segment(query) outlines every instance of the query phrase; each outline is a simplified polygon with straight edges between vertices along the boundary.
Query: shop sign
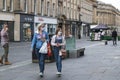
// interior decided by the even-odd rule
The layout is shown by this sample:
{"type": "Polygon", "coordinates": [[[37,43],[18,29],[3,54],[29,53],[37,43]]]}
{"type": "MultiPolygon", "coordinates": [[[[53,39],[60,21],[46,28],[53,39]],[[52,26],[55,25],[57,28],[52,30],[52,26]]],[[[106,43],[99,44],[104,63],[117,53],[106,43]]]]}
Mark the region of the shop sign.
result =
{"type": "Polygon", "coordinates": [[[77,23],[73,21],[72,24],[76,24],[77,23]]]}
{"type": "Polygon", "coordinates": [[[44,23],[53,24],[57,24],[57,19],[51,18],[39,17],[37,17],[33,18],[36,20],[33,22],[38,23],[44,23]]]}
{"type": "Polygon", "coordinates": [[[14,14],[10,13],[0,13],[0,20],[7,21],[14,21],[14,14]]]}
{"type": "Polygon", "coordinates": [[[34,22],[34,17],[33,16],[25,15],[21,15],[21,22],[34,22]]]}

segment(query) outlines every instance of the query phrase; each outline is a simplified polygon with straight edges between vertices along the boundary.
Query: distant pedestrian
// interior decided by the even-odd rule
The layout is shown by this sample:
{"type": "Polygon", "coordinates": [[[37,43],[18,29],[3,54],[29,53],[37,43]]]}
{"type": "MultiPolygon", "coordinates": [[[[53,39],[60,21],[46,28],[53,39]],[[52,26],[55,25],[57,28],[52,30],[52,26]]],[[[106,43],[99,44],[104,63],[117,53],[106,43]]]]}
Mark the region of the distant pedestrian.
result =
{"type": "Polygon", "coordinates": [[[5,24],[4,23],[3,28],[1,31],[1,44],[4,49],[4,54],[1,56],[0,61],[1,64],[10,65],[11,64],[8,60],[9,46],[9,39],[8,30],[8,26],[9,25],[5,24]]]}
{"type": "Polygon", "coordinates": [[[49,41],[48,33],[44,31],[44,29],[45,25],[43,23],[39,24],[38,23],[37,29],[38,27],[38,31],[34,33],[34,38],[33,36],[31,47],[33,51],[34,45],[36,45],[35,49],[36,47],[36,52],[39,62],[40,74],[39,72],[40,77],[43,77],[45,64],[45,57],[47,53],[46,54],[44,53],[40,53],[39,51],[42,46],[42,45],[45,41],[49,41]]]}
{"type": "Polygon", "coordinates": [[[62,36],[62,31],[59,27],[56,31],[56,33],[57,34],[53,35],[51,42],[52,47],[53,45],[53,49],[54,53],[53,51],[56,62],[57,72],[56,74],[59,76],[61,76],[62,66],[62,55],[60,51],[63,46],[65,46],[65,39],[63,35],[62,36]]]}
{"type": "Polygon", "coordinates": [[[103,40],[104,39],[105,31],[102,31],[101,34],[101,40],[103,40]]]}
{"type": "Polygon", "coordinates": [[[112,35],[113,45],[117,45],[117,32],[114,28],[114,32],[113,30],[112,35]]]}

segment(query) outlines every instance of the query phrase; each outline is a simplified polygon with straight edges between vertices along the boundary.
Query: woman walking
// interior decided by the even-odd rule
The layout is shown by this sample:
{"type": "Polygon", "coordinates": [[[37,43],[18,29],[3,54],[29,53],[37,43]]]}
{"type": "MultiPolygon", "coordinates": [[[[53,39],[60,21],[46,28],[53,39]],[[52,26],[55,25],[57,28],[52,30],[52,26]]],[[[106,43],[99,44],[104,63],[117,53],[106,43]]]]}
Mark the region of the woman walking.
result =
{"type": "Polygon", "coordinates": [[[55,73],[59,76],[61,76],[62,66],[62,56],[60,52],[61,49],[64,45],[65,47],[65,39],[63,35],[62,36],[62,32],[60,28],[59,27],[56,31],[56,34],[52,37],[51,44],[53,46],[54,56],[56,61],[57,73],[55,73]]]}
{"type": "Polygon", "coordinates": [[[33,51],[34,45],[36,45],[35,49],[36,47],[36,52],[39,62],[40,74],[39,72],[40,77],[43,77],[44,71],[44,69],[45,65],[44,67],[45,63],[45,57],[47,53],[45,54],[39,52],[39,51],[42,46],[42,45],[45,41],[49,41],[48,33],[44,31],[44,26],[46,26],[42,23],[40,24],[38,24],[37,29],[38,27],[38,31],[35,33],[34,34],[33,40],[32,41],[32,45],[31,46],[33,51]]]}
{"type": "Polygon", "coordinates": [[[4,49],[4,53],[0,59],[0,63],[3,64],[7,65],[11,65],[12,64],[8,61],[9,47],[9,39],[8,30],[8,26],[9,25],[5,24],[4,23],[3,28],[0,34],[1,34],[1,44],[4,49]],[[3,60],[4,60],[4,61],[3,62],[3,60]]]}

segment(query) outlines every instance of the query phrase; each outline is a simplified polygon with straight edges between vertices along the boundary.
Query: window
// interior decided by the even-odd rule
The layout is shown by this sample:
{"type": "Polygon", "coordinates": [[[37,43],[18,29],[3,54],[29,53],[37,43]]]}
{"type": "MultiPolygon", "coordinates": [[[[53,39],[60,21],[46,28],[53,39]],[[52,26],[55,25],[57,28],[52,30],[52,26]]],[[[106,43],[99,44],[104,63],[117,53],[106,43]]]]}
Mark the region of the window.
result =
{"type": "Polygon", "coordinates": [[[6,0],[3,0],[3,11],[6,11],[6,0]]]}
{"type": "Polygon", "coordinates": [[[34,0],[34,13],[36,16],[36,0],[34,0]]]}
{"type": "Polygon", "coordinates": [[[55,17],[55,4],[53,2],[53,17],[55,17]]]}
{"type": "Polygon", "coordinates": [[[10,10],[12,13],[13,9],[13,0],[10,0],[10,10]]]}
{"type": "Polygon", "coordinates": [[[65,7],[64,5],[63,12],[65,16],[65,7]]]}
{"type": "Polygon", "coordinates": [[[41,0],[41,14],[43,17],[44,11],[44,0],[41,0]]]}
{"type": "Polygon", "coordinates": [[[24,10],[26,14],[27,12],[27,0],[25,0],[24,3],[24,10]]]}
{"type": "Polygon", "coordinates": [[[69,20],[70,11],[68,6],[67,16],[69,20]]]}
{"type": "Polygon", "coordinates": [[[49,2],[47,2],[47,15],[50,16],[49,12],[50,8],[49,9],[50,5],[49,7],[49,2]]]}

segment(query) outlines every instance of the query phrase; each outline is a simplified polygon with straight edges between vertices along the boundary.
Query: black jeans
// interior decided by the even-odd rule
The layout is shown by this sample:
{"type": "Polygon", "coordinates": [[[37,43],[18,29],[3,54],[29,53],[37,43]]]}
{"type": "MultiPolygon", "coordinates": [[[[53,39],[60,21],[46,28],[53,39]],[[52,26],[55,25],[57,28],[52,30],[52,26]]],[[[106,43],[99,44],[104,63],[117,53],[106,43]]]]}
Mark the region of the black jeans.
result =
{"type": "Polygon", "coordinates": [[[113,45],[117,45],[117,37],[113,37],[113,45]]]}

